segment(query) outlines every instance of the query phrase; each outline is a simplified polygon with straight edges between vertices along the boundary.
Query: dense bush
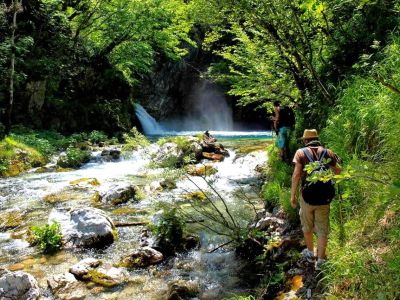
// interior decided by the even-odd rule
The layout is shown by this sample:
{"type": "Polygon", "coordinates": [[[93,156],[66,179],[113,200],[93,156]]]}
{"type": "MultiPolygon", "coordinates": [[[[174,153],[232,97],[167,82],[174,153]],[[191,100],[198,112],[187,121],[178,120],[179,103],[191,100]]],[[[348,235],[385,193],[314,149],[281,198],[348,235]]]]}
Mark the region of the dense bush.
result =
{"type": "Polygon", "coordinates": [[[81,166],[84,163],[88,162],[91,156],[89,151],[77,149],[78,148],[69,147],[66,151],[65,155],[60,156],[60,157],[57,162],[58,165],[65,168],[77,168],[81,166]]]}
{"type": "Polygon", "coordinates": [[[92,143],[97,144],[101,142],[106,142],[108,138],[108,137],[104,132],[95,130],[88,134],[88,140],[92,143]]]}
{"type": "Polygon", "coordinates": [[[61,248],[62,244],[62,237],[59,223],[53,222],[51,225],[47,224],[43,226],[35,226],[31,227],[29,241],[31,245],[37,245],[42,251],[46,253],[50,253],[55,251],[61,248]]]}
{"type": "Polygon", "coordinates": [[[136,129],[136,127],[133,127],[128,133],[124,133],[123,136],[125,143],[122,148],[123,151],[132,151],[136,150],[141,146],[148,146],[150,143],[147,138],[136,129]]]}

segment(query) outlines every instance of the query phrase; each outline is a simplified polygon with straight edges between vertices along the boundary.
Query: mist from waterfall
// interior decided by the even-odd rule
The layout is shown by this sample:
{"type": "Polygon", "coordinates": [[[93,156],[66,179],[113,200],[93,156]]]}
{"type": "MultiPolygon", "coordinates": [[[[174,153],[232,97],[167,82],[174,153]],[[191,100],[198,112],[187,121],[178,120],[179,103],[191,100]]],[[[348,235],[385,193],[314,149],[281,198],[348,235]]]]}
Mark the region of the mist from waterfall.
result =
{"type": "Polygon", "coordinates": [[[178,131],[194,131],[198,130],[231,131],[234,127],[232,110],[227,103],[222,91],[221,93],[214,84],[205,80],[203,80],[195,85],[194,89],[185,102],[185,115],[178,119],[171,119],[162,122],[163,126],[169,130],[178,131]]]}

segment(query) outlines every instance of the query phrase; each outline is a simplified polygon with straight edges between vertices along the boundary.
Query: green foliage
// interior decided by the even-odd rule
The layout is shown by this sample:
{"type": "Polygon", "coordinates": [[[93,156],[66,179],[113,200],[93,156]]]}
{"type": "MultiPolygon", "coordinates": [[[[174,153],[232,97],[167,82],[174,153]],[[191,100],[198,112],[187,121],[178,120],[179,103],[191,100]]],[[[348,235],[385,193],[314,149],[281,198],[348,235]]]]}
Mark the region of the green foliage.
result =
{"type": "Polygon", "coordinates": [[[157,223],[151,226],[152,231],[156,237],[160,247],[169,251],[174,252],[175,249],[179,248],[183,238],[184,230],[185,226],[185,222],[182,218],[177,212],[176,207],[169,207],[165,205],[161,207],[163,207],[163,212],[159,219],[157,223]]]}
{"type": "Polygon", "coordinates": [[[148,139],[135,128],[137,127],[133,127],[130,131],[129,133],[124,133],[123,136],[125,143],[122,148],[123,151],[132,151],[136,150],[140,147],[148,146],[150,143],[148,139]]]}
{"type": "Polygon", "coordinates": [[[98,144],[98,143],[107,141],[108,137],[104,132],[95,130],[88,134],[88,139],[91,143],[98,144]]]}
{"type": "Polygon", "coordinates": [[[398,257],[400,250],[398,243],[392,243],[399,237],[400,225],[398,221],[400,193],[397,183],[400,177],[398,166],[400,162],[398,147],[400,142],[397,128],[399,128],[399,93],[395,88],[399,86],[400,66],[398,61],[400,40],[394,35],[392,42],[376,54],[381,60],[372,64],[371,59],[361,58],[356,67],[359,71],[361,65],[368,64],[368,71],[345,82],[341,91],[337,107],[333,110],[321,135],[324,141],[344,159],[344,171],[339,178],[341,197],[331,205],[331,216],[333,232],[328,248],[330,259],[324,273],[325,277],[324,281],[330,293],[334,296],[340,298],[377,299],[389,299],[398,297],[397,287],[400,283],[400,278],[396,275],[394,269],[399,267],[398,257]]]}
{"type": "Polygon", "coordinates": [[[30,236],[29,241],[31,245],[37,245],[43,252],[47,253],[51,253],[56,251],[61,248],[62,244],[62,237],[60,228],[60,224],[54,221],[51,225],[47,224],[43,226],[35,226],[31,227],[30,232],[30,236]]]}
{"type": "Polygon", "coordinates": [[[186,165],[195,161],[195,156],[192,150],[191,145],[192,144],[187,137],[181,136],[174,137],[167,137],[159,139],[157,143],[161,146],[167,143],[173,143],[177,145],[178,151],[183,153],[178,156],[174,155],[170,155],[166,157],[160,162],[155,165],[155,167],[167,168],[172,169],[180,168],[186,165]]]}
{"type": "Polygon", "coordinates": [[[267,177],[265,182],[262,188],[262,195],[266,204],[266,207],[272,208],[276,206],[280,206],[285,212],[289,218],[293,222],[298,222],[298,217],[296,211],[291,206],[290,196],[291,178],[293,171],[293,167],[282,161],[279,156],[277,147],[275,145],[271,145],[268,149],[268,157],[269,157],[267,169],[267,177]]]}
{"type": "Polygon", "coordinates": [[[57,163],[60,167],[67,168],[78,168],[84,163],[88,162],[90,158],[90,152],[85,150],[78,149],[73,147],[69,147],[66,151],[65,155],[61,156],[60,157],[57,162],[57,163]]]}

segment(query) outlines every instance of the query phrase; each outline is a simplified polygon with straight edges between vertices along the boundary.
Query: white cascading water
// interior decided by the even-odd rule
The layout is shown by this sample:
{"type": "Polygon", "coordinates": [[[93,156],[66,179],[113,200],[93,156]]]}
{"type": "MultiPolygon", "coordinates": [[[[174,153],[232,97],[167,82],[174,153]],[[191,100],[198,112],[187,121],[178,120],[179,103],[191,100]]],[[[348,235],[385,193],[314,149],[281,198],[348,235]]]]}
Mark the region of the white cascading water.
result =
{"type": "Polygon", "coordinates": [[[157,122],[140,104],[136,104],[135,107],[135,112],[142,126],[143,130],[146,135],[161,135],[164,131],[164,130],[157,122]]]}

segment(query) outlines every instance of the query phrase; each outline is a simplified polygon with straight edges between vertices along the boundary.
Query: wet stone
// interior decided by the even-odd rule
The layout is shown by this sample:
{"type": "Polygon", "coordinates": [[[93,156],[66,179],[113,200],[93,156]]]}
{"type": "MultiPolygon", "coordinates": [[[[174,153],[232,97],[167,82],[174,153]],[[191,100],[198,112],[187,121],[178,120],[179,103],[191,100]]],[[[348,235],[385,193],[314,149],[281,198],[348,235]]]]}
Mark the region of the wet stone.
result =
{"type": "Polygon", "coordinates": [[[11,272],[4,269],[0,269],[0,299],[13,300],[34,300],[39,298],[40,294],[40,290],[37,282],[35,278],[31,275],[27,273],[19,271],[15,272],[11,272]]]}
{"type": "Polygon", "coordinates": [[[48,285],[53,295],[57,297],[57,299],[66,300],[76,300],[85,299],[88,294],[88,291],[84,283],[77,281],[75,277],[70,273],[66,273],[64,274],[58,275],[51,277],[48,281],[48,285]]]}
{"type": "Polygon", "coordinates": [[[190,281],[179,280],[169,283],[167,300],[173,300],[190,299],[197,296],[199,292],[199,288],[197,283],[193,281],[190,281]]]}
{"type": "Polygon", "coordinates": [[[49,216],[48,223],[55,221],[60,224],[65,248],[78,247],[93,247],[98,248],[106,246],[113,243],[115,227],[111,219],[101,210],[93,208],[83,208],[79,209],[53,209],[49,216]]]}
{"type": "Polygon", "coordinates": [[[98,198],[98,202],[99,201],[105,204],[110,204],[115,205],[128,202],[130,200],[136,200],[135,195],[136,197],[137,191],[137,187],[134,186],[129,184],[121,184],[117,185],[114,185],[110,187],[107,188],[107,190],[103,189],[99,190],[98,198]]]}
{"type": "Polygon", "coordinates": [[[130,268],[142,268],[146,267],[160,263],[163,259],[164,258],[162,253],[152,248],[148,247],[143,247],[134,251],[129,255],[123,258],[122,259],[119,264],[120,266],[130,268]]]}

